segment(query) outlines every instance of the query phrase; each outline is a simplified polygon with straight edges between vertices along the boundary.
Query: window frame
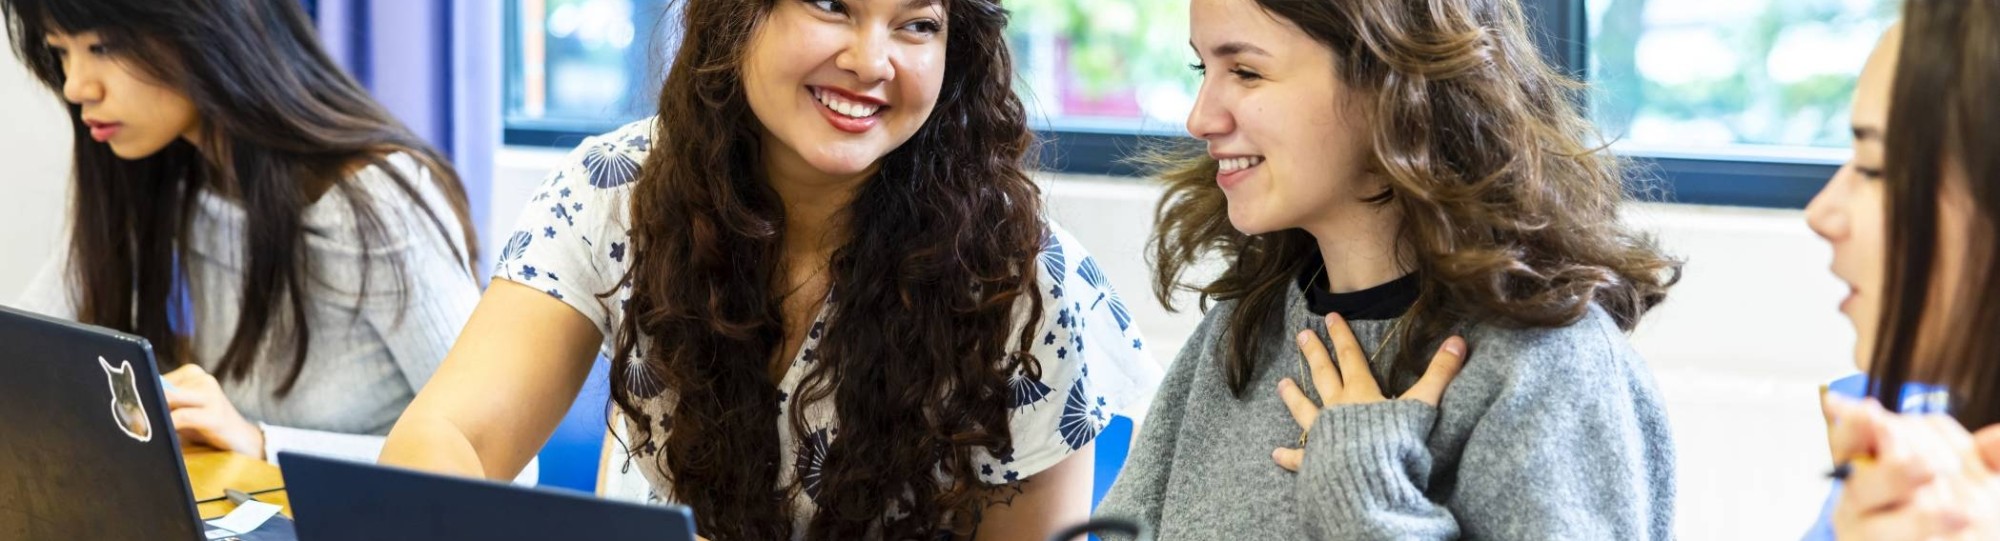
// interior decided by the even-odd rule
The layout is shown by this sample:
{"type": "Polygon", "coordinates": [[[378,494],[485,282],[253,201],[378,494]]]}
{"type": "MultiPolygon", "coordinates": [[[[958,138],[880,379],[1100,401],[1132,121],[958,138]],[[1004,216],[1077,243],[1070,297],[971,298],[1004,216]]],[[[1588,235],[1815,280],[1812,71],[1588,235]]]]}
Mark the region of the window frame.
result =
{"type": "MultiPolygon", "coordinates": [[[[1632,175],[1627,179],[1635,195],[1645,200],[1689,204],[1788,209],[1803,209],[1841,166],[1821,160],[1780,157],[1706,156],[1618,149],[1619,155],[1630,160],[1632,175]]],[[[1043,171],[1060,174],[1142,178],[1144,170],[1130,161],[1134,151],[1187,140],[1186,136],[1061,126],[1041,126],[1034,130],[1040,142],[1039,161],[1043,171]]],[[[1520,0],[1542,53],[1559,69],[1582,80],[1588,80],[1588,24],[1584,0],[1520,0]]],[[[578,145],[584,138],[614,129],[619,123],[527,122],[503,120],[503,142],[507,145],[562,147],[578,145]]],[[[509,56],[518,56],[517,2],[505,2],[506,17],[503,46],[509,56]]],[[[506,73],[511,93],[514,71],[506,73]]]]}

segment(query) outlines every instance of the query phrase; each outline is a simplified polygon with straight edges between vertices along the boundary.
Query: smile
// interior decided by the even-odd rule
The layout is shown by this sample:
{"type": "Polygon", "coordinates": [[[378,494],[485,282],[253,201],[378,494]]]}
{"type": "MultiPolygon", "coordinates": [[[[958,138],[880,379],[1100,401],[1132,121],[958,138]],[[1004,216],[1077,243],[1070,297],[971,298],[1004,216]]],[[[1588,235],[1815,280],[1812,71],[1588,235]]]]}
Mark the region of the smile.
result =
{"type": "Polygon", "coordinates": [[[837,130],[852,134],[862,134],[873,128],[881,119],[883,113],[891,107],[876,99],[849,94],[838,90],[818,87],[807,87],[816,103],[816,108],[830,125],[837,130]]]}
{"type": "Polygon", "coordinates": [[[851,118],[867,118],[875,115],[884,108],[881,104],[864,103],[859,100],[847,98],[834,91],[825,90],[818,87],[809,87],[816,101],[836,113],[851,118]]]}
{"type": "Polygon", "coordinates": [[[1264,162],[1263,156],[1250,156],[1246,157],[1232,158],[1219,160],[1219,171],[1223,173],[1229,173],[1254,167],[1264,162]]]}

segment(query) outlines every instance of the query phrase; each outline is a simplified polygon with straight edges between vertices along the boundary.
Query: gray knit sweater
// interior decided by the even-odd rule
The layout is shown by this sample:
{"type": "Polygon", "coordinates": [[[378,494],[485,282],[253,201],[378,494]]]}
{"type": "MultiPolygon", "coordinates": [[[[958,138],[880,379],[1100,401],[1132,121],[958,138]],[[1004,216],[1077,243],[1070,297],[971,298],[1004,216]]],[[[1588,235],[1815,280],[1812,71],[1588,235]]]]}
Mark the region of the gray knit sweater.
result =
{"type": "MultiPolygon", "coordinates": [[[[1277,394],[1277,382],[1286,377],[1305,382],[1296,372],[1300,354],[1291,336],[1304,327],[1325,335],[1324,319],[1308,310],[1296,286],[1284,306],[1283,322],[1260,337],[1264,354],[1241,400],[1230,395],[1221,366],[1227,342],[1220,335],[1236,303],[1222,302],[1210,312],[1170,369],[1120,476],[1096,512],[1101,516],[1134,518],[1153,525],[1160,539],[1671,539],[1674,495],[1674,454],[1669,425],[1651,374],[1606,313],[1594,305],[1585,319],[1565,328],[1520,330],[1476,325],[1465,334],[1471,348],[1465,365],[1436,408],[1409,399],[1324,409],[1313,429],[1301,471],[1294,475],[1272,462],[1274,448],[1294,446],[1300,430],[1277,394]]],[[[1388,358],[1374,352],[1390,321],[1350,322],[1376,373],[1386,373],[1388,358]]],[[[1384,386],[1397,394],[1415,382],[1413,375],[1384,386]]]]}

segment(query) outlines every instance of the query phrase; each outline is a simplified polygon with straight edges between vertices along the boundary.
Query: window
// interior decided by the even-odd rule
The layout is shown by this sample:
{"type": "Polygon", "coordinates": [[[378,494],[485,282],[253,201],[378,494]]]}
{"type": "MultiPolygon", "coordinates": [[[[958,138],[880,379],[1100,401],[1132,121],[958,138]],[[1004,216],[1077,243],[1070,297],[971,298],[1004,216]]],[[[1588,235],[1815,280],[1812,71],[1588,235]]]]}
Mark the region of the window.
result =
{"type": "Polygon", "coordinates": [[[1856,78],[1876,40],[1895,17],[1900,1],[1888,0],[1588,0],[1592,116],[1603,131],[1624,140],[1626,148],[1690,154],[1716,153],[1740,156],[1780,156],[1841,161],[1850,142],[1849,104],[1856,78]]]}
{"type": "Polygon", "coordinates": [[[1039,125],[1054,130],[1120,132],[1179,135],[1193,105],[1198,79],[1188,66],[1195,60],[1188,46],[1189,0],[1015,0],[1005,3],[1013,14],[1008,35],[1019,74],[1016,88],[1039,125]]]}
{"type": "Polygon", "coordinates": [[[1665,181],[1669,201],[1801,209],[1849,155],[1849,105],[1855,80],[1877,38],[1898,15],[1898,0],[1522,0],[1545,37],[1545,49],[1565,67],[1583,75],[1590,86],[1589,112],[1603,133],[1617,140],[1614,149],[1665,181]]]}
{"type": "MultiPolygon", "coordinates": [[[[1683,202],[1801,208],[1846,157],[1848,104],[1857,73],[1878,35],[1895,18],[1898,0],[1517,0],[1525,7],[1548,58],[1590,83],[1589,113],[1604,133],[1618,140],[1614,148],[1664,180],[1668,199],[1683,202]]],[[[1013,17],[1008,35],[1018,69],[1016,86],[1045,140],[1044,166],[1062,172],[1121,175],[1139,174],[1123,161],[1133,150],[1162,139],[1181,137],[1199,80],[1187,67],[1188,0],[1006,0],[1013,17]]],[[[507,0],[505,109],[506,143],[565,146],[651,113],[679,23],[668,0],[507,0]]]]}
{"type": "Polygon", "coordinates": [[[608,131],[625,123],[654,114],[657,93],[674,44],[677,20],[668,15],[668,0],[511,0],[506,5],[504,119],[507,143],[565,146],[578,143],[582,137],[608,131]]]}

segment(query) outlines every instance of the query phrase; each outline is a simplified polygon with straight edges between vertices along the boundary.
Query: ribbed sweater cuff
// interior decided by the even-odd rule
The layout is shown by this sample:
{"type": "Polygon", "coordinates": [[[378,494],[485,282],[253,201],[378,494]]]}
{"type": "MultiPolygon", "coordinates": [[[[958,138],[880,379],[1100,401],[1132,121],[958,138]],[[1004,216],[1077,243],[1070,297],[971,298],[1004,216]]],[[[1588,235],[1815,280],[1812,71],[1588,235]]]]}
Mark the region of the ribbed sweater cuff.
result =
{"type": "Polygon", "coordinates": [[[1323,513],[1321,525],[1333,526],[1370,524],[1368,517],[1409,513],[1421,514],[1433,505],[1424,494],[1432,464],[1426,441],[1437,415],[1437,408],[1415,400],[1390,400],[1369,404],[1333,406],[1322,411],[1310,435],[1297,487],[1299,500],[1316,514],[1323,513]]]}

